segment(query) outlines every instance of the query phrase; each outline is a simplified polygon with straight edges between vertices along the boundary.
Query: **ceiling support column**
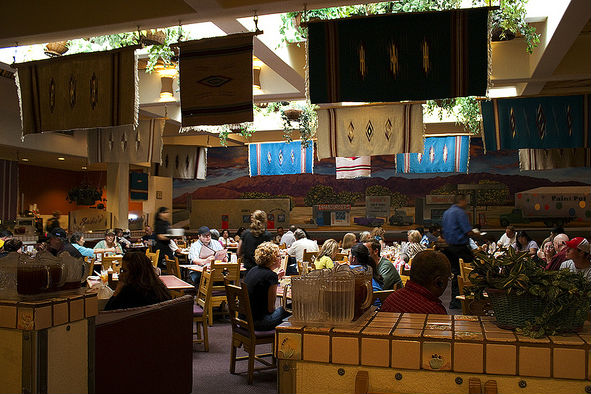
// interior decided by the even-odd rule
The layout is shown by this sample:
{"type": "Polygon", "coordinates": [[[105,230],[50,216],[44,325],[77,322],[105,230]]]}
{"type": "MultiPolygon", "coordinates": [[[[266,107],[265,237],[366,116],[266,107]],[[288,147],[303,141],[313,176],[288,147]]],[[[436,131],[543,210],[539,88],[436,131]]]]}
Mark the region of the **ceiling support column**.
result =
{"type": "Polygon", "coordinates": [[[129,163],[107,163],[107,180],[106,185],[107,207],[107,211],[113,213],[112,226],[124,229],[128,228],[129,190],[129,163]]]}

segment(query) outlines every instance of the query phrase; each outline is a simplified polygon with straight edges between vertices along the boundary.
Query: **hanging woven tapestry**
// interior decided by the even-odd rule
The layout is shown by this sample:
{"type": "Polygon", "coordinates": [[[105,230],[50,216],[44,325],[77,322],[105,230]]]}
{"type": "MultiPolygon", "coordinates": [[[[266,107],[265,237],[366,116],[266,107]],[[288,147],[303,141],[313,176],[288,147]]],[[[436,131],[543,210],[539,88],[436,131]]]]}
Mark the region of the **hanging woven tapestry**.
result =
{"type": "Polygon", "coordinates": [[[423,113],[421,104],[393,104],[391,105],[375,105],[355,107],[346,107],[318,110],[318,127],[317,131],[318,155],[319,159],[330,157],[348,157],[386,155],[401,153],[423,152],[423,113]]]}
{"type": "Polygon", "coordinates": [[[405,100],[417,100],[471,96],[485,96],[488,82],[488,11],[485,7],[472,9],[419,13],[405,13],[325,21],[309,21],[308,26],[308,54],[310,97],[312,103],[355,102],[391,102],[405,100]]]}
{"type": "Polygon", "coordinates": [[[307,173],[313,173],[314,148],[311,142],[307,147],[303,147],[301,141],[293,141],[288,143],[283,142],[273,143],[249,144],[249,172],[250,176],[265,175],[281,175],[307,173]]]}
{"type": "Polygon", "coordinates": [[[171,177],[177,179],[205,179],[207,171],[207,147],[165,145],[162,151],[162,163],[156,165],[155,174],[158,176],[171,177]]]}
{"type": "Polygon", "coordinates": [[[115,127],[106,129],[98,129],[90,130],[87,134],[87,142],[88,160],[90,164],[97,163],[158,163],[161,161],[162,139],[162,134],[165,124],[165,119],[150,119],[148,120],[141,120],[137,128],[130,126],[115,127]]]}
{"type": "Polygon", "coordinates": [[[585,148],[556,148],[554,149],[519,149],[519,163],[521,171],[536,170],[547,170],[559,168],[580,167],[591,167],[591,149],[585,148]]]}
{"type": "Polygon", "coordinates": [[[135,200],[148,200],[148,173],[132,172],[130,174],[130,183],[129,187],[130,193],[130,199],[135,200]]]}
{"type": "Polygon", "coordinates": [[[371,156],[362,156],[360,157],[338,157],[335,159],[336,167],[336,179],[350,179],[364,177],[371,177],[371,156]]]}
{"type": "Polygon", "coordinates": [[[528,98],[494,99],[481,103],[483,123],[485,149],[489,151],[518,149],[585,148],[590,147],[589,135],[590,111],[589,95],[575,95],[571,96],[561,96],[528,98]]]}
{"type": "Polygon", "coordinates": [[[396,173],[447,173],[451,172],[468,173],[469,147],[469,136],[452,136],[448,137],[429,137],[425,139],[424,153],[396,154],[396,173]]]}
{"type": "Polygon", "coordinates": [[[217,125],[248,122],[253,121],[253,70],[252,66],[253,52],[253,33],[243,33],[192,41],[182,42],[178,44],[180,51],[179,62],[182,123],[183,128],[202,125],[217,125]]]}
{"type": "Polygon", "coordinates": [[[18,64],[16,81],[19,97],[23,135],[53,131],[112,127],[126,125],[137,125],[139,105],[137,59],[134,53],[135,47],[129,47],[109,51],[78,54],[18,64]]]}

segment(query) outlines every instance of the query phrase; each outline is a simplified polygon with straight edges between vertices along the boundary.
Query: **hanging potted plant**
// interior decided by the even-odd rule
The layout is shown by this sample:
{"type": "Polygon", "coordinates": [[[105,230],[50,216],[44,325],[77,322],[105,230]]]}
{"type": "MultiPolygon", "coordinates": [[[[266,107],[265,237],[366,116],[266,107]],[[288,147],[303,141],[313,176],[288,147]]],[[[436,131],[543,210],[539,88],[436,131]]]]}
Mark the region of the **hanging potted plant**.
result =
{"type": "Polygon", "coordinates": [[[62,55],[68,51],[68,41],[59,41],[57,42],[53,42],[47,43],[44,49],[44,52],[47,56],[52,57],[57,57],[62,55]]]}
{"type": "Polygon", "coordinates": [[[102,201],[102,191],[94,187],[85,184],[73,187],[67,194],[66,200],[70,202],[70,203],[74,202],[78,205],[93,205],[97,201],[102,201]]]}
{"type": "Polygon", "coordinates": [[[472,294],[477,299],[482,299],[487,294],[499,326],[508,329],[516,329],[525,335],[536,337],[562,332],[575,331],[581,328],[589,312],[591,300],[591,284],[580,274],[566,270],[556,271],[546,271],[525,252],[519,253],[510,248],[493,256],[477,251],[473,264],[474,268],[469,275],[471,286],[465,288],[466,294],[472,294]]]}
{"type": "Polygon", "coordinates": [[[289,104],[289,107],[285,109],[281,108],[281,117],[283,122],[284,136],[287,142],[291,142],[293,140],[292,133],[295,129],[299,131],[301,141],[303,146],[306,147],[312,142],[312,139],[315,134],[318,125],[317,120],[316,106],[306,103],[305,105],[289,104]],[[292,123],[293,122],[297,122],[297,126],[292,123]]]}

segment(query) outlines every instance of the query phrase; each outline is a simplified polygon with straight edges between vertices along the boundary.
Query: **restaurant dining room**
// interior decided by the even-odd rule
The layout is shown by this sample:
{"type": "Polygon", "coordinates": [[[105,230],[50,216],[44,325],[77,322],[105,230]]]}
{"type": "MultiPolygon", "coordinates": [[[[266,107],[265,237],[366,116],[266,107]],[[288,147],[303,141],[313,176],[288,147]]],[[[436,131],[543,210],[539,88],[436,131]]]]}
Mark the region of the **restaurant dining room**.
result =
{"type": "Polygon", "coordinates": [[[404,0],[364,3],[348,0],[219,0],[23,1],[3,5],[0,22],[0,393],[78,393],[491,394],[591,394],[591,3],[587,0],[404,0]]]}

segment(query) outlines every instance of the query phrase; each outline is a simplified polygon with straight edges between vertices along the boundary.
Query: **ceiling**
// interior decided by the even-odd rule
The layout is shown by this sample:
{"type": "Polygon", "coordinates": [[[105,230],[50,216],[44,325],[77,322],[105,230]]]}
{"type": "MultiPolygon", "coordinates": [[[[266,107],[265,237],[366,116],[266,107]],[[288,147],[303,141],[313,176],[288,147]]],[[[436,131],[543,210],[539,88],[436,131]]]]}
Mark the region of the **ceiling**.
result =
{"type": "Polygon", "coordinates": [[[18,1],[4,2],[0,16],[0,47],[10,47],[16,44],[25,45],[128,31],[136,31],[138,27],[142,29],[171,26],[216,20],[231,19],[254,16],[255,12],[259,15],[303,10],[305,2],[308,9],[312,9],[351,4],[359,4],[361,1],[327,0],[308,0],[304,1],[286,0],[147,0],[111,0],[91,1],[69,0],[41,1],[35,0],[22,0],[18,1]]]}
{"type": "MultiPolygon", "coordinates": [[[[227,34],[247,30],[236,18],[300,10],[305,7],[302,1],[284,0],[169,0],[165,2],[153,0],[103,0],[99,1],[57,0],[50,2],[40,2],[36,0],[22,0],[3,4],[0,20],[0,48],[41,43],[127,31],[210,21],[227,34]]],[[[494,88],[513,87],[518,95],[546,95],[591,92],[591,2],[587,0],[530,0],[528,4],[536,8],[529,20],[542,35],[540,44],[533,55],[526,54],[523,37],[507,42],[493,43],[491,81],[494,88]]],[[[305,98],[305,82],[302,69],[306,55],[301,51],[299,60],[289,59],[272,46],[266,45],[261,35],[254,40],[254,55],[262,60],[279,88],[254,97],[256,102],[279,101],[305,98]]],[[[22,145],[0,145],[0,158],[14,161],[30,155],[28,164],[79,171],[86,163],[86,158],[81,156],[24,149],[22,145]],[[65,161],[58,161],[56,157],[65,157],[65,161]]],[[[177,134],[178,122],[165,132],[164,144],[215,146],[219,144],[216,136],[191,133],[177,134]]],[[[353,4],[359,4],[360,0],[306,0],[307,9],[353,4]]],[[[282,129],[254,133],[252,141],[283,139],[282,129]]],[[[163,116],[166,110],[152,103],[142,106],[144,115],[163,116]]],[[[443,132],[457,126],[450,124],[428,125],[427,132],[443,132]]],[[[244,145],[244,137],[230,136],[229,145],[244,145]]],[[[104,165],[92,165],[88,170],[105,170],[104,165]]],[[[0,64],[0,68],[10,69],[6,65],[0,64]]],[[[0,129],[0,136],[6,131],[0,129]]]]}

